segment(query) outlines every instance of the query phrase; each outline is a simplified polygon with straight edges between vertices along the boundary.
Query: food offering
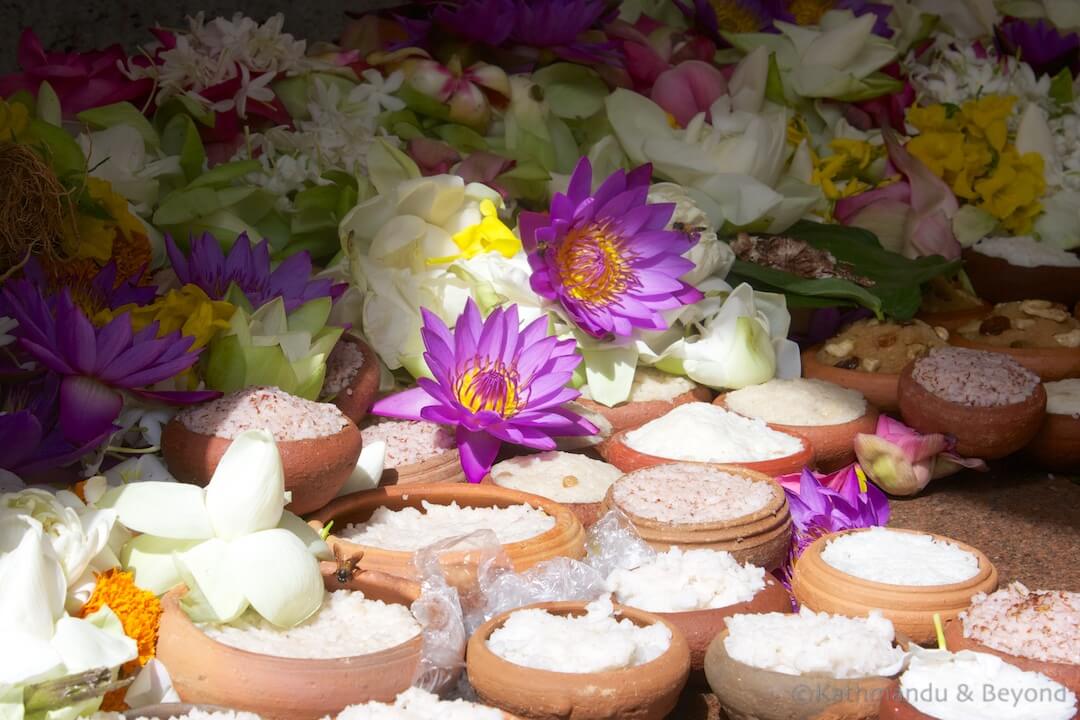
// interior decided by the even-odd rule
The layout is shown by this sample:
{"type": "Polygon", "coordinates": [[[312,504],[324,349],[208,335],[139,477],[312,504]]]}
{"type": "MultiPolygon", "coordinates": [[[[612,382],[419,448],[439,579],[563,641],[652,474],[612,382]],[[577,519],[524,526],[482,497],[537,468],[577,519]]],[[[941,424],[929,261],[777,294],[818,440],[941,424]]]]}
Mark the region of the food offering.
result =
{"type": "Polygon", "coordinates": [[[1066,305],[1039,299],[1027,299],[996,305],[985,314],[960,326],[952,338],[952,343],[959,346],[998,352],[1008,355],[1047,381],[1080,376],[1080,320],[1071,315],[1066,305]]]}
{"type": "Polygon", "coordinates": [[[1040,467],[1057,472],[1074,473],[1080,470],[1080,379],[1069,379],[1043,383],[1047,396],[1047,411],[1043,423],[1035,437],[1025,450],[1033,458],[1040,467]]]}
{"type": "Polygon", "coordinates": [[[498,486],[542,496],[566,506],[576,515],[586,529],[599,519],[602,503],[610,487],[623,473],[612,465],[582,454],[557,451],[541,453],[511,458],[493,466],[489,478],[490,482],[498,486]]]}
{"type": "Polygon", "coordinates": [[[376,418],[360,429],[366,448],[379,443],[384,443],[384,456],[383,471],[378,484],[385,486],[445,482],[464,482],[465,476],[460,464],[460,456],[451,431],[435,423],[425,421],[399,420],[376,418]]]}
{"type": "Polygon", "coordinates": [[[964,252],[965,268],[975,290],[980,296],[994,303],[1003,303],[1034,298],[1047,300],[1072,306],[1080,299],[1080,255],[1042,243],[1029,236],[1007,237],[997,236],[982,239],[964,252]]]}

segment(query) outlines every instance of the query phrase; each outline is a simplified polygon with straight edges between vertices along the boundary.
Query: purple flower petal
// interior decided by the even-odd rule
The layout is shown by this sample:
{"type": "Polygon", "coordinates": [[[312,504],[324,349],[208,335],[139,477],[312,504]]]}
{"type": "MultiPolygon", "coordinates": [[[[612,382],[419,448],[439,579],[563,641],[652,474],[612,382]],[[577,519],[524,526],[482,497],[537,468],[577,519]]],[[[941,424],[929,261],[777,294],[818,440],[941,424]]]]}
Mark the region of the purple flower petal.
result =
{"type": "Polygon", "coordinates": [[[421,409],[433,403],[433,398],[428,392],[421,388],[414,388],[385,397],[375,402],[370,410],[372,414],[381,416],[412,420],[422,420],[421,409]]]}
{"type": "Polygon", "coordinates": [[[469,483],[479,483],[489,471],[494,462],[502,443],[500,439],[483,432],[472,432],[460,427],[455,435],[460,455],[462,467],[469,483]]]}
{"type": "Polygon", "coordinates": [[[60,426],[68,439],[76,443],[82,443],[101,435],[104,429],[112,427],[123,405],[123,399],[120,394],[106,385],[90,378],[79,376],[69,376],[62,381],[60,389],[60,426]]]}

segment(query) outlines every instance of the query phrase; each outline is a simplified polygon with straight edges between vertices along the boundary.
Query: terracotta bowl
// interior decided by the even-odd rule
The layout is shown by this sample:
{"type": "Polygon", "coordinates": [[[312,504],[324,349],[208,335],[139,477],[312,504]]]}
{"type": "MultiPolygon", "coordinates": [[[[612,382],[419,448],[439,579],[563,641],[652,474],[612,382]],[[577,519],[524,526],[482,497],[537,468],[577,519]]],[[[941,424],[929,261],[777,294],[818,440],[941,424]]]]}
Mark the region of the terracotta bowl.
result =
{"type": "Polygon", "coordinates": [[[993,305],[984,302],[981,306],[966,309],[936,312],[921,312],[916,315],[917,319],[921,320],[931,326],[942,326],[952,334],[958,329],[973,320],[984,318],[993,309],[993,305]]]}
{"type": "Polygon", "coordinates": [[[1076,377],[1080,377],[1080,350],[1073,348],[1015,348],[996,346],[969,340],[961,336],[955,334],[950,337],[950,344],[961,347],[1007,354],[1025,367],[1039,375],[1044,382],[1076,377]]]}
{"type": "Polygon", "coordinates": [[[729,720],[868,720],[876,718],[881,696],[893,681],[891,677],[836,679],[824,673],[807,673],[800,675],[790,675],[750,666],[731,658],[723,644],[729,632],[725,630],[717,635],[709,646],[705,661],[705,672],[709,683],[729,720]]]}
{"type": "Polygon", "coordinates": [[[1025,450],[1041,468],[1052,471],[1072,474],[1080,473],[1080,418],[1069,415],[1053,414],[1047,413],[1041,426],[1035,437],[1025,450]]]}
{"type": "MultiPolygon", "coordinates": [[[[626,473],[641,469],[680,462],[695,464],[705,464],[659,457],[640,452],[629,447],[624,440],[629,430],[624,430],[615,434],[602,446],[601,451],[604,460],[626,473]]],[[[811,466],[814,460],[813,448],[807,439],[795,432],[784,430],[774,425],[768,425],[773,429],[797,437],[802,444],[801,450],[792,455],[770,460],[729,464],[733,466],[756,471],[772,477],[801,471],[804,467],[811,466]]]]}
{"type": "Polygon", "coordinates": [[[348,417],[355,423],[359,425],[366,416],[379,391],[380,367],[377,356],[370,346],[355,336],[346,333],[339,341],[350,343],[359,348],[364,358],[363,363],[348,386],[336,395],[331,401],[348,417]]]}
{"type": "MultiPolygon", "coordinates": [[[[486,642],[489,636],[507,620],[509,612],[497,616],[480,627],[469,640],[466,656],[469,681],[483,702],[532,720],[662,720],[675,708],[690,671],[690,652],[686,640],[676,626],[658,616],[631,608],[615,605],[617,618],[630,620],[640,627],[663,622],[671,630],[672,636],[668,649],[657,659],[635,667],[599,673],[564,673],[529,668],[506,661],[489,650],[486,642]]],[[[584,615],[584,602],[552,602],[527,606],[544,609],[558,615],[584,615]]]]}
{"type": "MultiPolygon", "coordinates": [[[[286,490],[292,492],[292,501],[286,508],[297,514],[305,514],[318,509],[334,498],[354,470],[362,448],[362,437],[357,427],[351,422],[335,435],[312,439],[276,442],[283,464],[286,490]]],[[[204,486],[208,484],[220,460],[232,441],[228,439],[195,433],[175,418],[165,426],[162,435],[163,456],[169,470],[178,480],[204,486]]]]}
{"type": "MultiPolygon", "coordinates": [[[[997,588],[998,576],[996,568],[982,552],[964,543],[932,533],[923,533],[948,542],[976,556],[979,564],[979,574],[963,582],[936,586],[910,586],[881,583],[858,578],[831,567],[821,557],[821,552],[828,541],[843,534],[866,531],[862,529],[827,535],[817,539],[806,549],[795,564],[792,588],[796,600],[810,609],[855,617],[866,616],[873,609],[878,609],[891,621],[897,631],[920,645],[937,639],[932,615],[938,612],[943,622],[954,618],[970,605],[971,597],[980,592],[991,593],[997,588]]],[[[894,529],[899,532],[918,532],[911,530],[894,529]]]]}
{"type": "Polygon", "coordinates": [[[384,469],[380,482],[380,486],[407,485],[445,483],[464,483],[466,478],[460,463],[460,455],[457,448],[451,448],[440,454],[420,462],[384,469]]]}
{"type": "MultiPolygon", "coordinates": [[[[409,687],[420,663],[423,638],[419,635],[397,646],[366,655],[332,659],[307,659],[285,658],[249,652],[216,642],[196,627],[178,604],[187,589],[179,586],[163,596],[157,656],[168,668],[174,686],[184,702],[218,705],[256,713],[268,720],[315,720],[327,715],[334,716],[347,705],[371,701],[392,702],[397,695],[409,687]]],[[[366,584],[361,576],[356,586],[371,598],[408,605],[417,597],[389,589],[381,583],[366,584]]]]}
{"type": "Polygon", "coordinates": [[[817,345],[802,351],[802,377],[824,380],[862,393],[868,402],[883,412],[889,413],[896,412],[899,408],[897,393],[899,374],[871,373],[834,367],[820,362],[816,356],[821,346],[817,345]]]}
{"type": "MultiPolygon", "coordinates": [[[[604,512],[603,507],[603,502],[597,502],[593,503],[558,503],[569,510],[574,514],[585,529],[589,528],[601,518],[604,512]]],[[[498,487],[502,487],[493,481],[490,475],[486,475],[481,481],[481,485],[492,485],[498,487]]]]}
{"type": "MultiPolygon", "coordinates": [[[[878,717],[882,720],[936,720],[938,719],[920,711],[905,700],[899,690],[899,680],[894,680],[882,696],[878,717]]],[[[1080,715],[1073,715],[1074,720],[1080,715]]]]}
{"type": "Polygon", "coordinates": [[[576,402],[584,407],[605,417],[611,424],[613,433],[636,427],[662,416],[677,406],[692,402],[711,402],[713,392],[705,386],[698,386],[693,389],[676,397],[670,401],[661,400],[623,403],[614,407],[609,407],[588,399],[579,398],[576,402]]]}
{"type": "Polygon", "coordinates": [[[1039,266],[1033,267],[1016,266],[1003,259],[984,255],[971,249],[964,249],[963,254],[965,270],[977,295],[993,304],[1030,299],[1045,299],[1071,306],[1080,300],[1080,267],[1039,266]]]}
{"type": "Polygon", "coordinates": [[[995,655],[1008,663],[1026,671],[1038,672],[1067,687],[1080,697],[1080,665],[1064,663],[1042,661],[1006,653],[992,648],[972,639],[963,637],[962,619],[956,618],[945,625],[945,636],[947,647],[953,652],[968,650],[995,655]]]}
{"type": "Polygon", "coordinates": [[[228,713],[234,710],[214,705],[183,703],[162,703],[153,705],[144,706],[125,711],[125,717],[138,718],[146,718],[146,720],[166,720],[187,715],[193,711],[199,711],[207,713],[228,713]]]}
{"type": "Polygon", "coordinates": [[[989,460],[1005,457],[1023,448],[1035,437],[1043,423],[1047,399],[1044,387],[1040,384],[1029,398],[1020,403],[997,407],[977,407],[951,402],[931,393],[913,379],[913,362],[901,373],[899,385],[900,410],[904,422],[922,433],[944,433],[956,437],[956,452],[963,457],[975,457],[989,460]]]}
{"type": "MultiPolygon", "coordinates": [[[[751,515],[722,522],[691,524],[672,524],[638,516],[619,508],[626,516],[642,539],[659,552],[675,546],[684,549],[703,548],[731,553],[739,563],[750,563],[771,570],[780,566],[786,557],[790,541],[792,521],[785,493],[779,485],[767,475],[735,466],[716,465],[716,468],[757,481],[769,483],[774,489],[773,501],[751,515]]],[[[602,507],[602,515],[617,505],[613,501],[614,484],[609,490],[602,507]]]]}
{"type": "MultiPolygon", "coordinates": [[[[853,442],[857,434],[875,434],[879,413],[873,405],[867,402],[865,413],[860,417],[846,423],[815,426],[789,425],[773,423],[769,426],[781,431],[806,438],[812,447],[815,467],[822,472],[831,472],[849,465],[855,461],[853,442]]],[[[721,395],[713,403],[729,410],[725,402],[725,395],[721,395]]]]}
{"type": "MultiPolygon", "coordinates": [[[[449,504],[453,501],[464,507],[503,507],[516,504],[529,504],[554,517],[556,522],[553,528],[533,538],[501,546],[519,572],[545,560],[560,556],[579,559],[585,556],[585,534],[581,524],[569,509],[545,498],[493,485],[470,485],[430,484],[387,487],[342,496],[312,515],[310,520],[325,525],[332,520],[339,529],[348,524],[365,522],[379,506],[397,510],[407,507],[420,508],[423,500],[437,504],[449,504]]],[[[376,570],[400,577],[418,579],[413,552],[383,549],[355,544],[331,534],[327,539],[337,558],[347,558],[361,569],[376,570]]],[[[479,559],[479,553],[458,552],[447,554],[442,561],[448,573],[473,571],[479,559]]],[[[451,584],[458,584],[454,577],[449,577],[451,584]]]]}

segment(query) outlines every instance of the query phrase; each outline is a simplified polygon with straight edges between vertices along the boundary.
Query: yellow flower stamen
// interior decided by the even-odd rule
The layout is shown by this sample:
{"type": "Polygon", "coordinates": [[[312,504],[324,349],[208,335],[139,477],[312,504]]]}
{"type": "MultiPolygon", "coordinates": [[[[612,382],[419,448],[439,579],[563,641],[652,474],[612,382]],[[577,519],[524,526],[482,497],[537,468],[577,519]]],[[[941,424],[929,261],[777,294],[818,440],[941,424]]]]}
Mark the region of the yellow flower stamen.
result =
{"type": "Polygon", "coordinates": [[[628,260],[624,255],[621,239],[611,231],[609,223],[602,223],[573,230],[566,236],[556,251],[556,264],[562,285],[569,296],[580,302],[597,305],[610,304],[626,291],[634,279],[628,260]]]}
{"type": "Polygon", "coordinates": [[[135,585],[133,573],[114,568],[97,575],[94,589],[88,601],[78,613],[78,617],[86,617],[107,605],[121,622],[125,634],[137,642],[139,657],[124,665],[124,672],[133,672],[154,657],[162,608],[159,600],[154,594],[135,585]]]}
{"type": "Polygon", "coordinates": [[[462,252],[456,255],[427,259],[429,265],[445,264],[460,259],[466,259],[488,252],[496,252],[508,258],[517,254],[522,248],[521,242],[505,224],[498,218],[498,210],[492,201],[486,199],[480,202],[479,208],[482,220],[478,223],[468,227],[451,236],[453,241],[462,252]]]}
{"type": "Polygon", "coordinates": [[[735,0],[709,0],[716,17],[719,30],[738,33],[759,31],[761,20],[735,0]]]}
{"type": "Polygon", "coordinates": [[[63,232],[63,250],[68,257],[77,259],[88,258],[104,264],[116,255],[112,244],[119,237],[130,238],[134,235],[145,235],[145,226],[130,212],[126,199],[114,192],[109,182],[91,176],[86,178],[86,193],[88,198],[99,206],[109,218],[103,218],[81,213],[77,218],[74,226],[68,225],[63,232]]]}
{"type": "Polygon", "coordinates": [[[819,24],[823,15],[835,5],[834,0],[792,0],[787,7],[788,12],[794,17],[796,24],[803,26],[815,25],[819,24]]]}
{"type": "Polygon", "coordinates": [[[454,385],[455,395],[464,407],[474,413],[485,411],[495,412],[505,418],[513,416],[524,402],[521,391],[519,378],[515,370],[499,362],[478,361],[458,378],[454,385]]]}

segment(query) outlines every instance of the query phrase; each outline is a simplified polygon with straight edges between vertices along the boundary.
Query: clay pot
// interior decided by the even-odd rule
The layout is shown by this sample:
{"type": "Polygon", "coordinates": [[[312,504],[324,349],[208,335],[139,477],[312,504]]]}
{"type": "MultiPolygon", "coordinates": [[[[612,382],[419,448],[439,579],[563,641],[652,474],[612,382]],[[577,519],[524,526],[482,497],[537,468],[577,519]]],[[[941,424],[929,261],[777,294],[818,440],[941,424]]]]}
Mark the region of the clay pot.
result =
{"type": "Polygon", "coordinates": [[[823,673],[810,673],[791,675],[749,666],[730,657],[723,644],[729,633],[726,629],[710,643],[705,660],[705,672],[709,683],[729,720],[867,720],[877,717],[880,698],[893,680],[889,677],[838,679],[823,673]]]}
{"type": "Polygon", "coordinates": [[[1023,366],[1035,373],[1045,382],[1069,378],[1080,377],[1080,349],[1059,347],[1053,348],[1014,348],[997,346],[970,340],[958,335],[951,335],[950,344],[960,347],[1007,354],[1023,366]]]}
{"type": "MultiPolygon", "coordinates": [[[[769,424],[773,428],[787,433],[804,437],[809,441],[813,452],[815,466],[819,471],[827,473],[846,467],[855,461],[853,442],[857,434],[875,434],[879,413],[877,409],[868,402],[864,414],[860,417],[845,423],[830,425],[809,426],[801,425],[769,424]]],[[[725,395],[721,395],[713,403],[729,410],[724,400],[725,395]]]]}
{"type": "Polygon", "coordinates": [[[861,392],[868,402],[883,412],[889,413],[896,412],[899,408],[897,393],[899,374],[873,373],[838,368],[821,362],[817,359],[817,353],[821,346],[817,345],[802,351],[802,377],[822,380],[861,392]]]}
{"type": "Polygon", "coordinates": [[[350,343],[358,347],[363,355],[363,363],[350,383],[330,401],[358,426],[366,416],[378,393],[380,374],[379,360],[371,347],[353,335],[344,334],[339,341],[350,343]]]}
{"type": "MultiPolygon", "coordinates": [[[[657,551],[665,551],[674,546],[684,549],[702,548],[730,552],[739,563],[750,563],[771,570],[780,566],[786,557],[792,531],[790,511],[783,489],[767,475],[735,466],[715,465],[716,468],[735,475],[741,475],[756,481],[769,483],[774,489],[773,499],[764,507],[750,515],[728,521],[696,524],[672,524],[638,516],[620,508],[641,538],[657,551]]],[[[609,490],[602,508],[604,513],[616,506],[612,495],[617,482],[609,490]]]]}
{"type": "Polygon", "coordinates": [[[664,415],[676,406],[692,402],[711,402],[713,392],[705,386],[697,386],[692,390],[677,396],[669,402],[661,400],[623,403],[611,408],[588,399],[579,398],[576,402],[584,407],[605,417],[611,424],[613,433],[636,427],[664,415]]]}
{"type": "MultiPolygon", "coordinates": [[[[612,436],[601,448],[601,453],[604,460],[626,473],[636,470],[674,463],[706,464],[660,457],[646,454],[630,448],[624,439],[630,430],[623,430],[612,436]]],[[[791,455],[770,460],[733,463],[729,465],[759,472],[772,477],[798,472],[804,468],[813,464],[814,456],[811,444],[805,437],[770,424],[772,429],[794,436],[800,440],[802,447],[800,451],[791,455]]]]}
{"type": "MultiPolygon", "coordinates": [[[[980,592],[991,593],[997,588],[998,576],[996,568],[982,552],[964,543],[931,533],[923,533],[948,542],[977,556],[980,571],[973,577],[962,582],[936,586],[911,586],[880,583],[852,576],[828,565],[821,557],[821,552],[827,542],[843,534],[867,531],[861,528],[827,535],[817,539],[806,549],[795,564],[792,591],[797,601],[813,610],[855,617],[866,616],[873,609],[878,609],[892,621],[897,632],[920,644],[933,641],[937,637],[932,616],[938,612],[943,622],[953,618],[969,606],[972,596],[980,592]]],[[[894,529],[898,532],[918,532],[911,530],[894,529]]]]}
{"type": "MultiPolygon", "coordinates": [[[[530,720],[662,720],[675,708],[690,671],[690,653],[686,640],[675,626],[658,616],[631,608],[615,605],[615,614],[618,619],[628,619],[641,627],[662,623],[668,626],[672,635],[668,649],[656,659],[635,667],[596,673],[567,673],[533,669],[511,663],[494,654],[487,646],[487,638],[506,621],[511,612],[501,614],[481,626],[469,640],[466,656],[469,681],[483,702],[530,720]]],[[[554,614],[576,616],[585,614],[585,602],[551,602],[527,606],[544,609],[554,614]]]]}
{"type": "MultiPolygon", "coordinates": [[[[471,484],[456,485],[431,484],[387,487],[341,496],[311,516],[312,521],[324,526],[332,520],[339,529],[348,524],[366,522],[379,506],[398,511],[405,507],[420,508],[422,500],[437,504],[449,504],[455,500],[462,507],[504,507],[517,504],[527,504],[540,509],[556,519],[555,526],[537,537],[501,546],[512,562],[515,570],[522,571],[544,560],[560,556],[579,559],[585,556],[585,534],[581,524],[569,509],[545,498],[493,485],[471,484]]],[[[418,579],[413,552],[384,549],[358,545],[331,534],[327,539],[337,558],[346,559],[362,569],[375,570],[399,577],[418,579]]],[[[446,553],[442,558],[443,567],[447,570],[451,584],[459,585],[468,581],[468,577],[456,578],[455,573],[474,574],[481,553],[463,552],[446,553]]]]}
{"type": "Polygon", "coordinates": [[[1038,432],[1026,449],[1027,454],[1031,456],[1040,467],[1046,470],[1071,474],[1080,473],[1080,419],[1071,415],[1053,414],[1047,413],[1038,432]]]}
{"type": "Polygon", "coordinates": [[[166,720],[185,716],[194,711],[198,711],[206,713],[228,713],[234,711],[231,709],[212,705],[184,703],[162,703],[153,705],[144,706],[126,711],[125,716],[149,720],[166,720]]]}
{"type": "MultiPolygon", "coordinates": [[[[157,656],[168,668],[175,688],[185,702],[218,705],[256,713],[269,720],[310,720],[335,715],[347,705],[371,701],[392,702],[398,694],[409,687],[420,663],[422,640],[420,634],[397,646],[366,655],[331,659],[308,659],[286,658],[253,653],[216,642],[195,626],[179,604],[187,588],[180,586],[163,596],[157,656]]],[[[379,585],[367,585],[360,577],[357,581],[358,588],[371,597],[408,605],[416,596],[392,592],[379,585]]]]}
{"type": "Polygon", "coordinates": [[[380,482],[380,486],[409,485],[443,483],[462,483],[466,481],[465,475],[460,463],[460,455],[457,448],[453,448],[420,462],[384,469],[380,482]]]}
{"type": "MultiPolygon", "coordinates": [[[[292,492],[292,500],[286,508],[292,512],[301,515],[317,510],[335,497],[354,469],[362,447],[362,436],[356,426],[351,422],[335,435],[311,439],[276,442],[284,468],[285,490],[292,492]]],[[[230,439],[195,433],[174,417],[165,427],[162,434],[163,456],[169,470],[178,480],[204,486],[208,484],[221,458],[231,443],[230,439]]]]}
{"type": "Polygon", "coordinates": [[[990,303],[984,303],[980,306],[959,310],[935,312],[920,312],[915,317],[933,327],[944,327],[951,334],[971,321],[983,318],[992,311],[993,307],[990,303]]]}
{"type": "MultiPolygon", "coordinates": [[[[558,503],[569,510],[574,514],[585,529],[589,528],[601,518],[604,512],[602,502],[597,502],[593,503],[558,503]]],[[[493,481],[490,475],[485,475],[481,482],[482,485],[493,485],[497,487],[502,487],[493,481]]]]}
{"type": "Polygon", "coordinates": [[[945,625],[945,637],[947,646],[951,652],[966,650],[995,655],[1008,663],[1026,671],[1038,672],[1067,687],[1080,697],[1080,665],[1066,663],[1042,661],[1006,653],[992,648],[972,639],[964,637],[962,619],[956,618],[945,625]]]}
{"type": "MultiPolygon", "coordinates": [[[[905,700],[899,689],[899,681],[897,680],[891,683],[882,696],[878,717],[882,720],[938,720],[933,716],[921,712],[905,700]]],[[[1073,715],[1073,720],[1080,715],[1073,715]]]]}
{"type": "Polygon", "coordinates": [[[956,452],[963,457],[975,457],[989,460],[1005,457],[1023,448],[1034,438],[1043,423],[1047,399],[1044,387],[1040,383],[1029,398],[1019,403],[995,407],[980,407],[951,402],[929,392],[913,378],[914,362],[901,373],[899,385],[900,412],[905,423],[923,433],[942,433],[956,437],[956,452]]]}
{"type": "Polygon", "coordinates": [[[1031,267],[1016,266],[1001,258],[984,255],[970,248],[963,251],[965,270],[977,295],[993,304],[1030,299],[1045,299],[1071,306],[1080,300],[1080,267],[1041,266],[1031,267]]]}

